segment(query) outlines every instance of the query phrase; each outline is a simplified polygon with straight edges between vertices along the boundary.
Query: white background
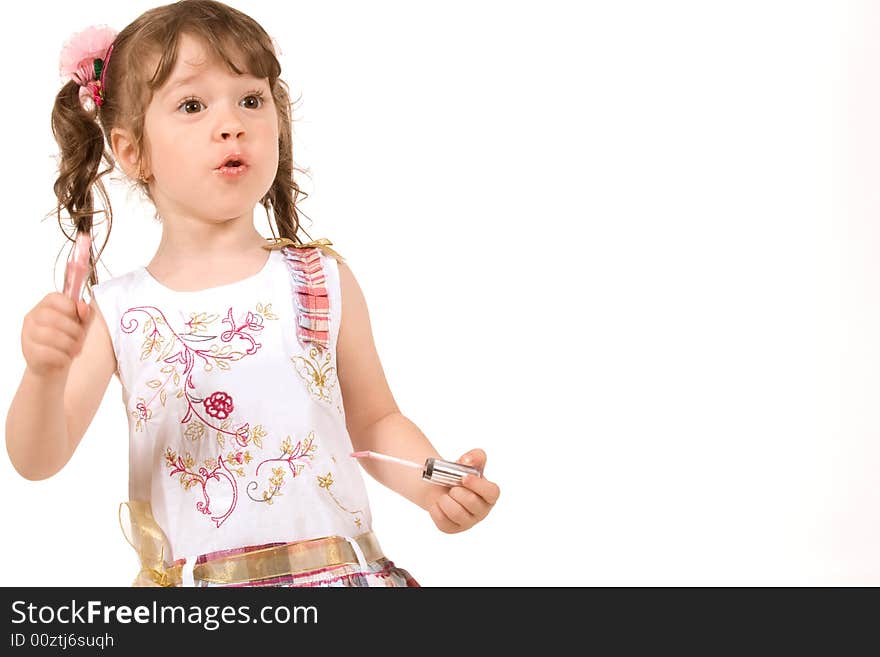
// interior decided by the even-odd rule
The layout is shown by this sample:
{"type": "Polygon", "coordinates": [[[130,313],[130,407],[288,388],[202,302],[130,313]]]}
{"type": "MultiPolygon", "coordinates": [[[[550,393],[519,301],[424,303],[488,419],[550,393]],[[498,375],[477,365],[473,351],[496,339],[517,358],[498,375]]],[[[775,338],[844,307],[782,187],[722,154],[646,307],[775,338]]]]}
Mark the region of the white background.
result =
{"type": "MultiPolygon", "coordinates": [[[[448,459],[476,446],[488,451],[487,474],[503,491],[493,514],[470,531],[449,536],[437,530],[427,514],[366,475],[377,536],[388,556],[426,586],[555,585],[755,585],[880,584],[879,350],[877,180],[880,169],[878,11],[868,2],[323,2],[233,1],[262,24],[281,46],[283,75],[296,99],[294,162],[312,173],[297,178],[310,196],[302,205],[311,237],[329,237],[349,262],[367,297],[377,346],[396,401],[448,459]]],[[[101,22],[120,30],[151,2],[21,3],[17,21],[4,22],[0,47],[8,65],[0,178],[4,187],[6,236],[3,263],[6,297],[0,398],[7,410],[25,368],[19,341],[23,316],[48,292],[60,289],[67,249],[52,212],[56,148],[49,124],[60,48],[70,33],[101,22]]],[[[138,564],[117,523],[117,507],[127,494],[127,423],[116,378],[72,461],[49,481],[29,482],[0,460],[4,529],[0,549],[3,585],[130,585],[138,564]]],[[[115,220],[99,276],[103,280],[149,262],[161,234],[148,209],[117,183],[112,196],[115,220]]],[[[255,225],[269,235],[262,207],[255,225]]]]}

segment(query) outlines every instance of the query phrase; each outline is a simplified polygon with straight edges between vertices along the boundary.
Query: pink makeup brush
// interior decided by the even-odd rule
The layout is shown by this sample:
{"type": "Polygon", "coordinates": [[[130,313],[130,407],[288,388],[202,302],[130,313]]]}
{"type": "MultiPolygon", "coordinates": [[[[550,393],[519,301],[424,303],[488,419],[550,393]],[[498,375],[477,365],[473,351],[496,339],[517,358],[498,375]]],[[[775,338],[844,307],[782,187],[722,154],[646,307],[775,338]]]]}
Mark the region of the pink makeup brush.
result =
{"type": "Polygon", "coordinates": [[[90,272],[91,235],[89,231],[78,231],[72,255],[67,264],[65,273],[64,294],[76,302],[81,298],[85,283],[90,272]]]}
{"type": "Polygon", "coordinates": [[[355,458],[371,458],[422,470],[422,479],[433,483],[449,487],[461,485],[461,480],[466,474],[470,474],[481,477],[482,473],[474,467],[431,457],[427,458],[423,466],[418,463],[371,451],[357,451],[350,454],[355,458]]]}

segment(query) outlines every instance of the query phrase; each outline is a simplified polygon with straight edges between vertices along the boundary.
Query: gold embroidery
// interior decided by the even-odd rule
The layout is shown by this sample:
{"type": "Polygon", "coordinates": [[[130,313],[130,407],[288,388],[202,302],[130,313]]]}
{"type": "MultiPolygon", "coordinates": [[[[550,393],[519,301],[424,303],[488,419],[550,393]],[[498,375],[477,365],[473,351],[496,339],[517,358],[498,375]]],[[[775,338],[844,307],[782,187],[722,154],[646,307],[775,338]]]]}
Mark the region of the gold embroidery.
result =
{"type": "MultiPolygon", "coordinates": [[[[179,458],[175,451],[168,446],[165,453],[166,466],[172,468],[176,467],[185,472],[179,481],[183,488],[188,491],[191,487],[200,483],[198,477],[190,472],[195,466],[195,460],[189,452],[179,458]]],[[[206,466],[213,469],[216,462],[210,458],[212,465],[206,466]]]]}
{"type": "Polygon", "coordinates": [[[278,316],[271,312],[271,303],[265,306],[258,302],[256,308],[256,312],[262,315],[265,319],[269,319],[276,320],[280,318],[278,316]]]}
{"type": "Polygon", "coordinates": [[[192,312],[190,315],[190,320],[184,324],[190,327],[192,335],[203,332],[206,330],[208,324],[212,323],[218,319],[219,315],[213,314],[209,314],[205,312],[192,312]]]}
{"type": "Polygon", "coordinates": [[[193,441],[200,440],[205,434],[205,425],[199,421],[191,421],[185,433],[185,437],[193,441]]]}
{"type": "Polygon", "coordinates": [[[356,526],[359,528],[361,527],[361,518],[356,516],[359,514],[363,515],[363,511],[361,510],[352,511],[343,506],[330,489],[334,482],[332,476],[332,472],[328,472],[326,476],[317,476],[319,488],[325,489],[338,507],[344,511],[355,516],[353,520],[356,526]]]}
{"type": "Polygon", "coordinates": [[[332,403],[331,394],[337,384],[336,370],[332,362],[332,355],[330,350],[322,350],[317,347],[311,347],[308,352],[308,359],[297,355],[291,358],[297,372],[306,383],[310,395],[321,401],[332,403]]]}
{"type": "Polygon", "coordinates": [[[254,444],[261,449],[263,448],[262,437],[266,436],[267,432],[263,429],[262,425],[257,424],[252,430],[251,439],[254,444]]]}
{"type": "Polygon", "coordinates": [[[274,462],[283,464],[272,468],[272,475],[269,480],[269,489],[261,492],[261,499],[252,496],[250,492],[259,486],[257,481],[250,482],[247,487],[248,497],[254,501],[272,503],[272,498],[282,494],[280,490],[284,483],[284,463],[286,463],[293,478],[300,475],[304,467],[304,462],[294,462],[313,459],[316,449],[314,431],[303,441],[297,442],[296,447],[292,445],[290,436],[286,437],[281,446],[281,457],[262,461],[257,467],[254,473],[258,477],[260,468],[264,464],[274,462]]]}
{"type": "MultiPolygon", "coordinates": [[[[236,361],[241,360],[247,353],[239,351],[232,351],[230,345],[225,345],[218,350],[218,345],[213,344],[208,353],[213,358],[216,366],[223,370],[230,370],[231,368],[227,361],[236,361]],[[218,358],[224,358],[224,360],[218,360],[218,358]]],[[[204,368],[205,371],[211,371],[213,368],[210,363],[205,363],[204,368]]]]}
{"type": "Polygon", "coordinates": [[[216,438],[218,446],[222,449],[225,448],[225,436],[222,434],[227,430],[231,423],[230,419],[225,419],[220,425],[219,430],[216,434],[216,438]]]}
{"type": "Polygon", "coordinates": [[[272,487],[271,493],[268,491],[263,491],[262,496],[264,501],[271,505],[273,503],[271,499],[277,495],[284,495],[279,491],[284,482],[284,472],[282,467],[277,467],[272,469],[273,476],[270,478],[269,482],[272,487]]]}
{"type": "Polygon", "coordinates": [[[142,346],[141,360],[146,360],[154,350],[161,351],[165,344],[165,339],[158,330],[158,325],[164,323],[160,318],[155,318],[151,317],[144,323],[143,332],[146,336],[142,346]],[[154,324],[156,328],[154,331],[154,324]]]}

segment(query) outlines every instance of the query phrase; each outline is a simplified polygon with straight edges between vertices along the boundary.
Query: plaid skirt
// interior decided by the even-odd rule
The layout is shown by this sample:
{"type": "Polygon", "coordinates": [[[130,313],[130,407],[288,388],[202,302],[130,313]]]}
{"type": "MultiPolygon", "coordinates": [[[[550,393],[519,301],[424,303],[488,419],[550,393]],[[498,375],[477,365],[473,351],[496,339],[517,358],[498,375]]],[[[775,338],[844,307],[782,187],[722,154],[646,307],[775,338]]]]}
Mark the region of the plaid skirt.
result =
{"type": "Polygon", "coordinates": [[[192,586],[201,587],[367,587],[421,587],[418,583],[405,569],[397,567],[394,563],[386,558],[368,562],[366,571],[357,565],[347,564],[279,577],[234,584],[219,584],[194,578],[192,586]]]}

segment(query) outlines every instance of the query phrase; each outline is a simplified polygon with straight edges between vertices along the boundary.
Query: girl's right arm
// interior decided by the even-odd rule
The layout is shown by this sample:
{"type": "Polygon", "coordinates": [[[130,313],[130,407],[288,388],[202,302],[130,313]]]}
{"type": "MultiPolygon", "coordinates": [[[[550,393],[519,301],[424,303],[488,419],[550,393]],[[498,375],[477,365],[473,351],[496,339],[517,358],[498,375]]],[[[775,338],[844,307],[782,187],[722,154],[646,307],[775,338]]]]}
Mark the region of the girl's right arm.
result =
{"type": "Polygon", "coordinates": [[[17,472],[29,480],[47,479],[61,470],[71,457],[95,414],[117,365],[108,328],[93,298],[91,306],[81,300],[77,303],[60,293],[52,292],[45,297],[25,317],[22,330],[22,349],[27,365],[19,387],[8,412],[6,424],[6,447],[11,461],[17,472]]]}

